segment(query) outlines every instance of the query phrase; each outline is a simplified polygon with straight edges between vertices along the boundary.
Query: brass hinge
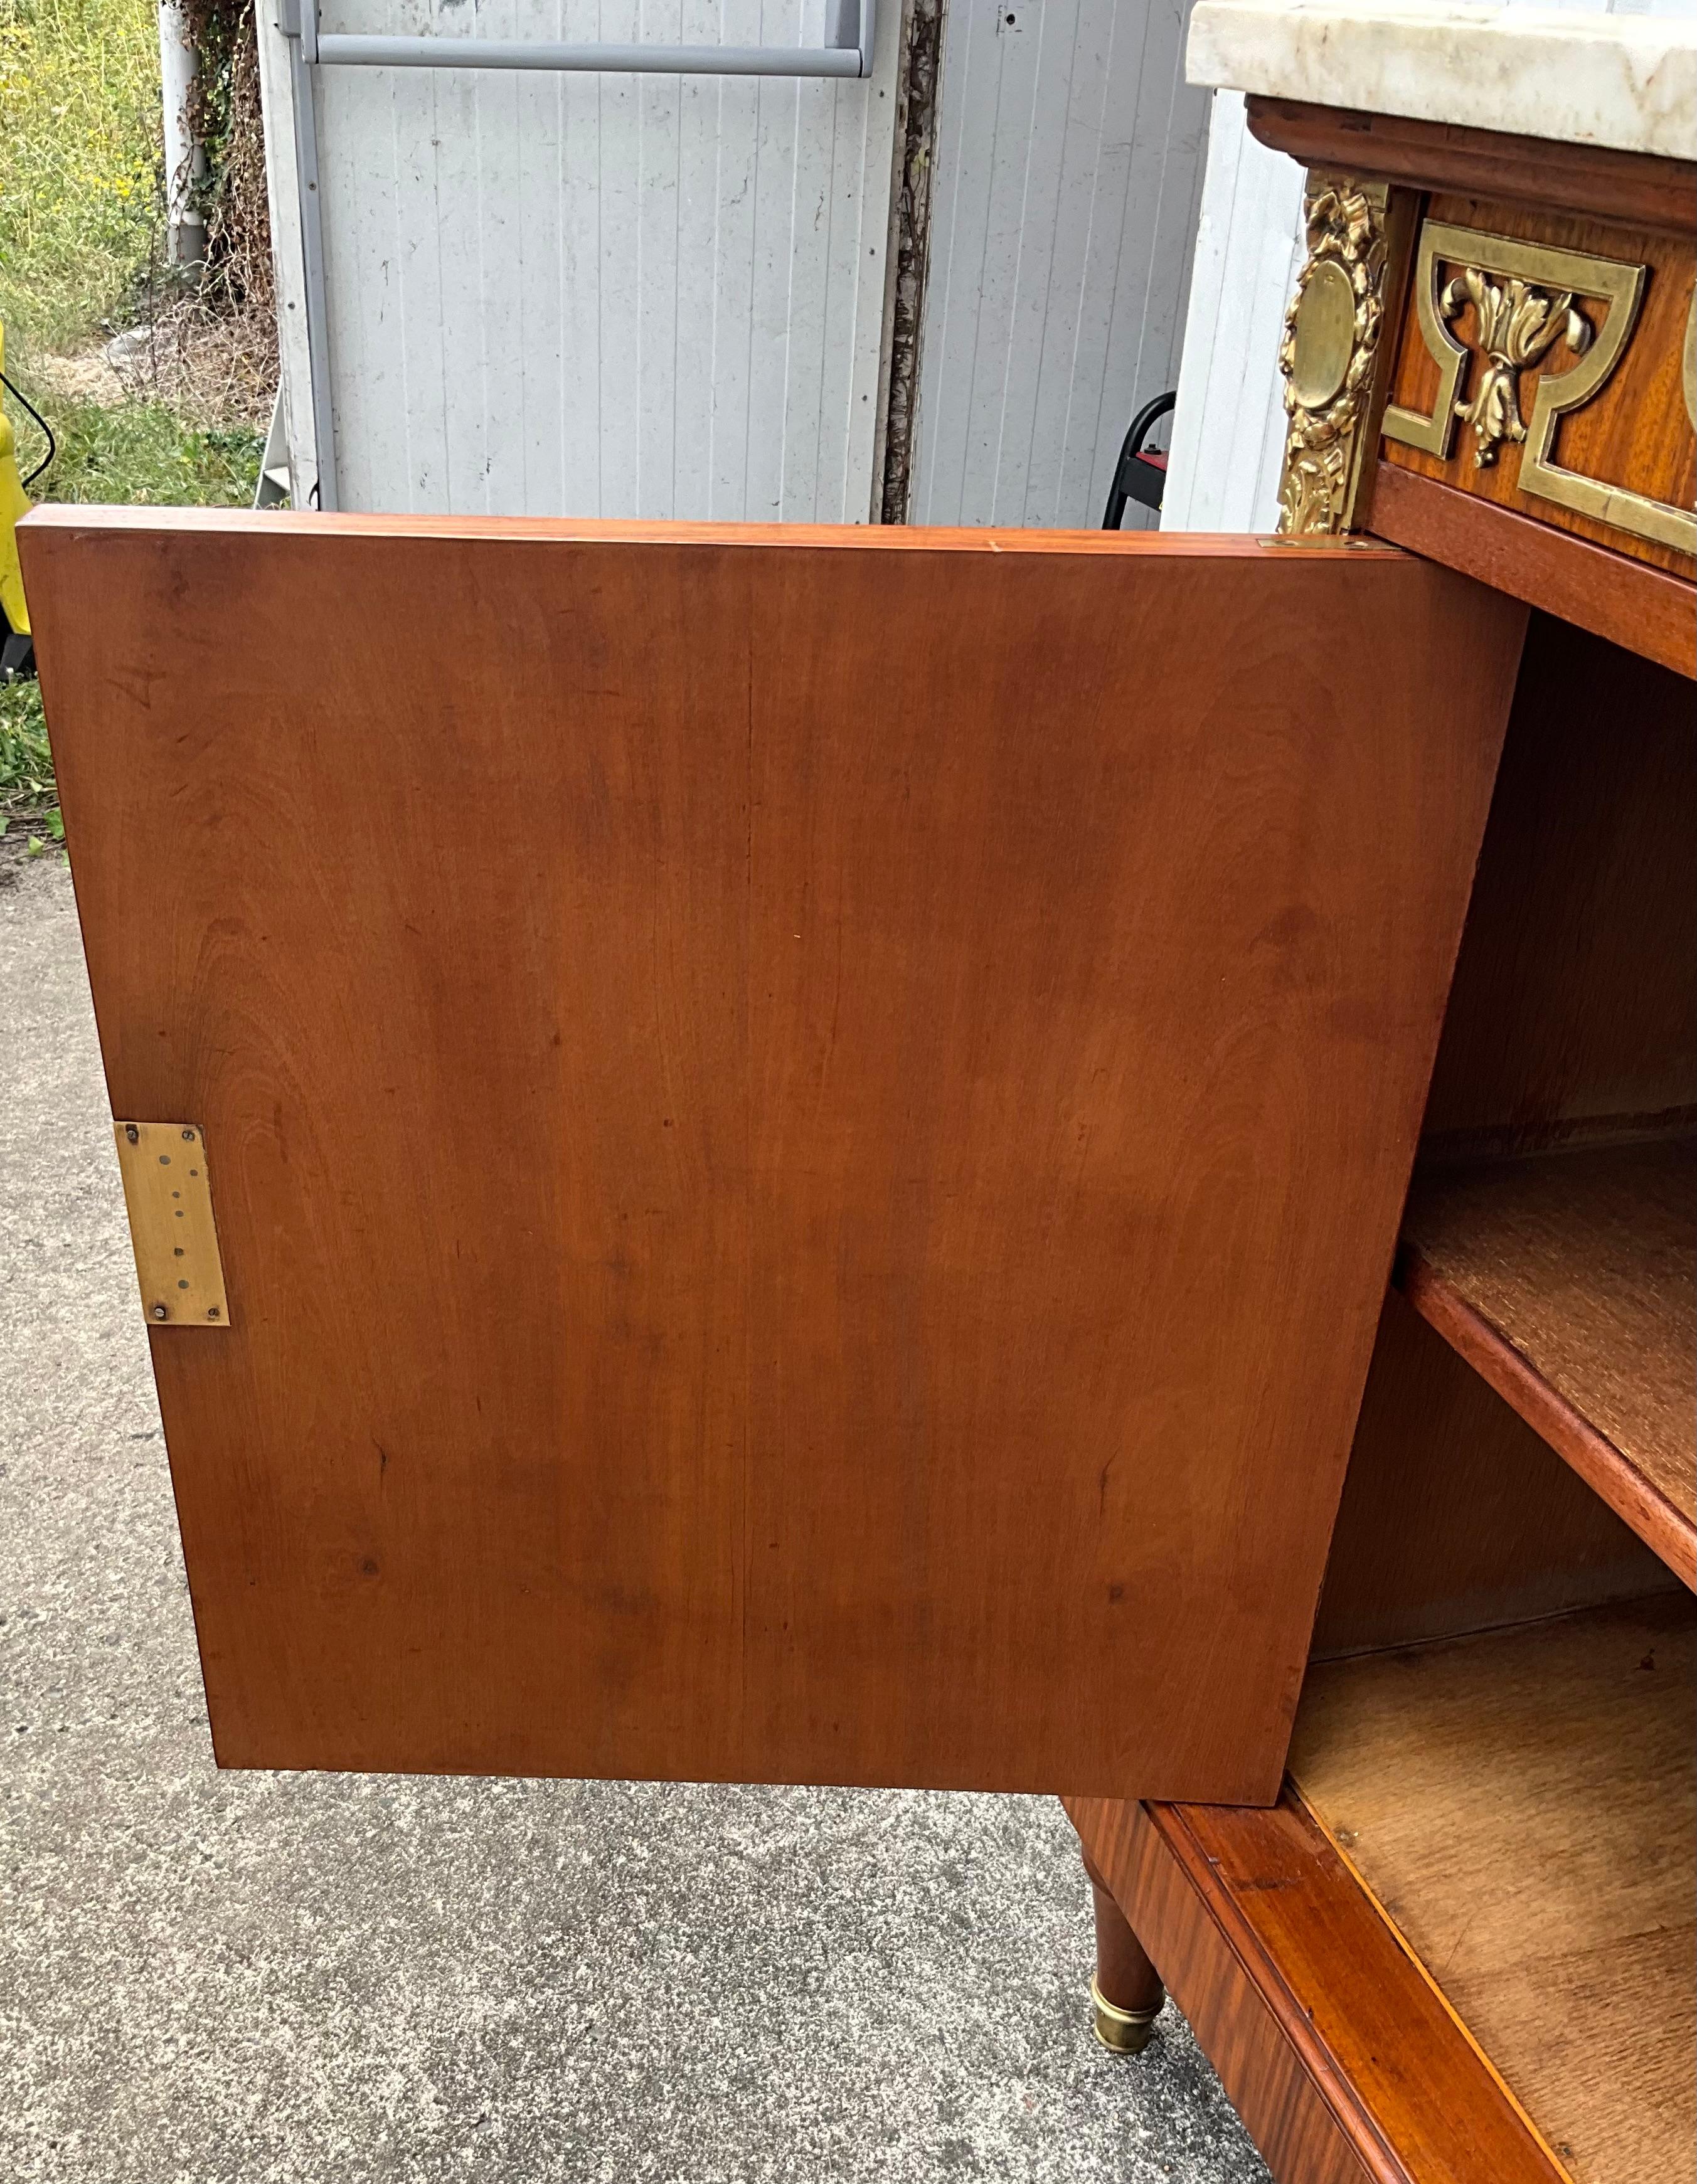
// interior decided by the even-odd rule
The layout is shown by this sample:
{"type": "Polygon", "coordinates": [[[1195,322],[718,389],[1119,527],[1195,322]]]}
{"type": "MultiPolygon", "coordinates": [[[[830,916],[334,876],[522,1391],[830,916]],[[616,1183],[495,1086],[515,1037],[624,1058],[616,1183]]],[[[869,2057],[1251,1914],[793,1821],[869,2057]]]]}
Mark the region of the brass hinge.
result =
{"type": "Polygon", "coordinates": [[[114,1126],[143,1310],[150,1323],[218,1328],[229,1325],[229,1311],[213,1212],[203,1132],[196,1124],[118,1122],[114,1126]]]}

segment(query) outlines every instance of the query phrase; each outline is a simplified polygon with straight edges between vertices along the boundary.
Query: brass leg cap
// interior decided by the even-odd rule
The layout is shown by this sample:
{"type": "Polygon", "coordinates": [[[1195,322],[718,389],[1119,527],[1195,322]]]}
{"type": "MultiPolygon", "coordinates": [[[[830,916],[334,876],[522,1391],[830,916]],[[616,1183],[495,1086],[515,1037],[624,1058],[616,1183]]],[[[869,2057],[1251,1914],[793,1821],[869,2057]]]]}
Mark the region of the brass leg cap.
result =
{"type": "Polygon", "coordinates": [[[1093,2008],[1093,2028],[1097,2039],[1106,2048],[1117,2055],[1133,2055],[1142,2051],[1147,2042],[1160,2008],[1141,2011],[1126,2011],[1105,2000],[1093,1975],[1091,1981],[1091,1995],[1093,2008]]]}

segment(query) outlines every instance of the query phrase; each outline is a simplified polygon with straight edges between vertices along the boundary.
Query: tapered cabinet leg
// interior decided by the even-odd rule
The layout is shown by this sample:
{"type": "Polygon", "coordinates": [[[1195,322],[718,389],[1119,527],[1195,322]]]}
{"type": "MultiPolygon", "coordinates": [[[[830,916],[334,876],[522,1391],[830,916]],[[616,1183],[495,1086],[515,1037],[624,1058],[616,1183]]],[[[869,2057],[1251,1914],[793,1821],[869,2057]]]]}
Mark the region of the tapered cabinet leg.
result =
{"type": "Polygon", "coordinates": [[[1120,2055],[1136,2054],[1147,2044],[1154,2020],[1166,1999],[1162,1981],[1087,1854],[1083,1860],[1094,1898],[1097,1963],[1091,1986],[1095,2035],[1103,2046],[1120,2055]]]}

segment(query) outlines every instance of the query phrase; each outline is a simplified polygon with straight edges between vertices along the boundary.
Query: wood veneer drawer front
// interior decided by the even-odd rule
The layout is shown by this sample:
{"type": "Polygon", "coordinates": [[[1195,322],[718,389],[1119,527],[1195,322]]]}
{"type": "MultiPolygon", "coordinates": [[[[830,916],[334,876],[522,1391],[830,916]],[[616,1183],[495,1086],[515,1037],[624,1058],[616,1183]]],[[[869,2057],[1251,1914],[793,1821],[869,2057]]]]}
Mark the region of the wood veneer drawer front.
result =
{"type": "Polygon", "coordinates": [[[1697,355],[1694,355],[1694,245],[1690,237],[1538,212],[1525,207],[1442,193],[1430,198],[1419,232],[1382,430],[1387,461],[1686,577],[1697,551],[1697,355]]]}

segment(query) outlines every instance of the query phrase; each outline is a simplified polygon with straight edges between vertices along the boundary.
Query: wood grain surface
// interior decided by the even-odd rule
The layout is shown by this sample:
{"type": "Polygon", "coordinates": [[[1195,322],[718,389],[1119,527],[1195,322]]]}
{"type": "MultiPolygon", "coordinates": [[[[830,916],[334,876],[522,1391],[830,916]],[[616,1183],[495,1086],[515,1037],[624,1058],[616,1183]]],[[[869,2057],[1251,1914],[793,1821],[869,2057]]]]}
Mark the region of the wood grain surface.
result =
{"type": "Polygon", "coordinates": [[[1292,1749],[1292,1778],[1580,2184],[1678,2184],[1697,2174],[1697,2109],[1691,2065],[1697,2007],[1693,1976],[1693,1839],[1697,1820],[1697,1766],[1690,1730],[1697,1682],[1697,1613],[1689,1597],[1676,1594],[1640,1605],[1599,1609],[1492,1635],[1315,1667],[1307,1682],[1292,1749]]]}
{"type": "Polygon", "coordinates": [[[1510,723],[1434,1072],[1422,1139],[1427,1153],[1510,1152],[1662,1132],[1697,1117],[1697,766],[1690,686],[1665,669],[1546,616],[1530,622],[1510,723]]]}
{"type": "Polygon", "coordinates": [[[1652,1550],[1482,1373],[1483,1369],[1395,1287],[1387,1293],[1327,1563],[1312,1647],[1316,1658],[1476,1631],[1611,1601],[1638,1598],[1678,1583],[1652,1550]]]}
{"type": "MultiPolygon", "coordinates": [[[[1485,235],[1528,240],[1648,269],[1643,299],[1627,343],[1607,380],[1590,399],[1558,419],[1550,454],[1553,462],[1585,477],[1643,493],[1672,508],[1690,510],[1697,490],[1697,434],[1683,391],[1682,371],[1697,256],[1689,230],[1678,236],[1471,196],[1437,194],[1427,199],[1426,218],[1485,235]]],[[[1458,419],[1446,460],[1386,437],[1382,443],[1383,461],[1689,579],[1694,574],[1693,556],[1521,489],[1521,447],[1505,439],[1493,463],[1477,465],[1474,434],[1458,419]]],[[[1440,371],[1422,334],[1410,293],[1391,368],[1389,401],[1425,417],[1433,414],[1440,371]]],[[[1560,376],[1579,360],[1560,342],[1543,359],[1515,376],[1521,421],[1529,424],[1536,385],[1546,376],[1560,376]]],[[[1450,329],[1469,351],[1457,398],[1470,398],[1485,369],[1477,348],[1476,313],[1469,302],[1450,329]]],[[[1580,299],[1594,334],[1602,332],[1605,305],[1580,299]]],[[[1440,286],[1462,268],[1447,258],[1437,268],[1440,286]]]]}
{"type": "Polygon", "coordinates": [[[1560,142],[1449,124],[1253,96],[1246,102],[1248,128],[1259,141],[1291,155],[1303,165],[1337,166],[1354,174],[1501,199],[1690,233],[1697,164],[1598,146],[1560,142]]]}
{"type": "MultiPolygon", "coordinates": [[[[1136,2014],[1158,2014],[1164,2005],[1164,1991],[1147,1955],[1129,1925],[1107,1884],[1086,1852],[1082,1862],[1091,1892],[1096,1943],[1095,1990],[1114,2009],[1136,2014]]],[[[1127,2044],[1121,2052],[1139,2052],[1127,2044]]]]}
{"type": "Polygon", "coordinates": [[[1697,675],[1697,587],[1680,577],[1434,479],[1390,464],[1382,456],[1375,471],[1370,521],[1374,535],[1455,568],[1543,610],[1690,677],[1697,675]]]}
{"type": "Polygon", "coordinates": [[[1697,1138],[1686,1138],[1417,1171],[1404,1223],[1413,1259],[1402,1276],[1410,1300],[1690,1585],[1697,1585],[1697,1138]],[[1465,1318],[1445,1312],[1445,1293],[1465,1310],[1465,1318]],[[1493,1358],[1491,1338],[1509,1355],[1493,1358]]]}
{"type": "Polygon", "coordinates": [[[204,1123],[234,1327],[220,1337],[159,1329],[153,1345],[218,1753],[226,1763],[1273,1796],[1518,655],[1521,614],[1499,596],[1398,554],[1147,540],[59,512],[27,526],[27,571],[109,1084],[116,1112],[204,1123]]]}
{"type": "Polygon", "coordinates": [[[1288,1795],[1272,1810],[1067,1799],[1082,1841],[1194,2031],[1279,2184],[1566,2184],[1561,2170],[1485,2058],[1321,1827],[1288,1795]]]}

